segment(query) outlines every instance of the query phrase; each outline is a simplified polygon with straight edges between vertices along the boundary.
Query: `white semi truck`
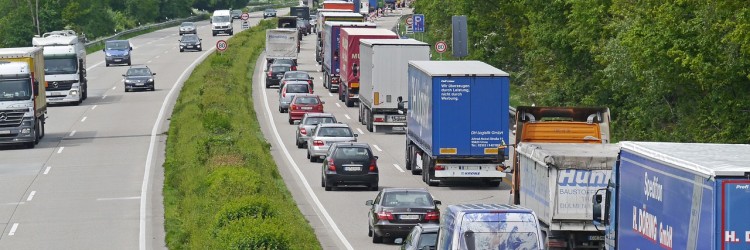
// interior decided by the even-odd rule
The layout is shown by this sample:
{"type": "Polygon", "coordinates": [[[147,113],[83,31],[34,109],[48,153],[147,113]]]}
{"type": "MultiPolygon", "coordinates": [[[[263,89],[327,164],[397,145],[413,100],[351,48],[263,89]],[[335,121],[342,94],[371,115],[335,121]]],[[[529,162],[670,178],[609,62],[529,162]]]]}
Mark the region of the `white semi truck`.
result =
{"type": "Polygon", "coordinates": [[[45,123],[47,116],[47,106],[45,97],[45,88],[43,48],[31,47],[23,48],[0,48],[0,144],[20,144],[32,149],[45,134],[45,123]]]}
{"type": "Polygon", "coordinates": [[[86,73],[86,53],[84,40],[71,30],[63,30],[61,31],[54,31],[32,38],[32,44],[36,47],[43,47],[45,64],[44,72],[47,83],[46,90],[46,98],[48,103],[53,104],[68,103],[79,104],[86,99],[88,95],[86,73]]]}

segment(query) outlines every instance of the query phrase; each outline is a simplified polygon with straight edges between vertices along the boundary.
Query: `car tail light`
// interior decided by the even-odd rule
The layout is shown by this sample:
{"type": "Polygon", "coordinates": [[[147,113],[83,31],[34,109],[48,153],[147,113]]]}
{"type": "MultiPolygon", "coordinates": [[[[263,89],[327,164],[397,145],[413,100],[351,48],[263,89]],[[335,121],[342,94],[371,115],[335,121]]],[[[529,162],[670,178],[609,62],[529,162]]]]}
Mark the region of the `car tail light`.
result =
{"type": "Polygon", "coordinates": [[[445,167],[442,165],[436,165],[435,168],[436,171],[445,170],[445,167]]]}
{"type": "Polygon", "coordinates": [[[296,66],[292,66],[291,69],[292,71],[296,71],[297,69],[297,67],[296,66]]]}
{"type": "Polygon", "coordinates": [[[321,111],[322,113],[323,109],[323,105],[321,104],[316,106],[316,110],[321,111]]]}
{"type": "Polygon", "coordinates": [[[286,95],[286,91],[283,91],[282,93],[282,97],[285,97],[286,95]]]}
{"type": "Polygon", "coordinates": [[[314,140],[313,143],[314,146],[324,146],[324,144],[322,140],[314,140]]]}
{"type": "Polygon", "coordinates": [[[336,171],[336,168],[334,162],[332,158],[328,158],[328,170],[332,171],[336,171]]]}
{"type": "Polygon", "coordinates": [[[273,72],[269,70],[267,74],[268,77],[271,77],[273,74],[273,72]]]}
{"type": "Polygon", "coordinates": [[[290,106],[290,110],[296,110],[297,109],[297,105],[293,104],[291,105],[290,106]]]}
{"type": "Polygon", "coordinates": [[[307,132],[305,128],[301,128],[300,130],[300,134],[305,135],[307,135],[307,132]]]}
{"type": "Polygon", "coordinates": [[[429,212],[426,214],[424,219],[427,221],[438,221],[439,219],[439,212],[437,211],[432,211],[434,212],[429,212]]]}
{"type": "Polygon", "coordinates": [[[394,219],[394,217],[392,213],[390,212],[382,211],[377,214],[379,220],[389,220],[389,221],[394,219]]]}
{"type": "Polygon", "coordinates": [[[376,164],[376,159],[372,159],[369,168],[369,172],[378,172],[377,163],[376,164]]]}

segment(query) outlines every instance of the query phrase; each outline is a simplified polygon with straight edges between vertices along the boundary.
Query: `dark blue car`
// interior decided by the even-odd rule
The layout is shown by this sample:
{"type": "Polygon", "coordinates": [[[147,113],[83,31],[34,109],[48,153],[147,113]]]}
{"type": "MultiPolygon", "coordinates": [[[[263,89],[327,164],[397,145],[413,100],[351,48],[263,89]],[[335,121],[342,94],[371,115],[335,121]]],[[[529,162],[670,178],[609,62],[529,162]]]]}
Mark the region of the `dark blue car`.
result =
{"type": "Polygon", "coordinates": [[[103,50],[105,54],[105,63],[107,67],[111,65],[109,64],[131,65],[131,53],[133,49],[128,40],[111,40],[105,42],[105,47],[103,50]]]}

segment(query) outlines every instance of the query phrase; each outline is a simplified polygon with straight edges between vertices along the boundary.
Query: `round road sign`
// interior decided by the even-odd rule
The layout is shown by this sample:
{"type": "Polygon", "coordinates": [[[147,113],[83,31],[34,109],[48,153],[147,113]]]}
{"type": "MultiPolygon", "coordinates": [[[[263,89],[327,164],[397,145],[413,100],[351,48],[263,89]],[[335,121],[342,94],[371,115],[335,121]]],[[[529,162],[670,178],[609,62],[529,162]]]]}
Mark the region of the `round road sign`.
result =
{"type": "Polygon", "coordinates": [[[216,46],[217,50],[222,51],[226,50],[228,46],[226,41],[222,40],[218,40],[220,41],[217,41],[216,46]]]}
{"type": "Polygon", "coordinates": [[[248,20],[249,18],[249,14],[247,13],[243,13],[243,15],[242,13],[240,17],[241,19],[242,20],[248,20]]]}
{"type": "Polygon", "coordinates": [[[439,53],[444,53],[447,49],[447,45],[445,41],[438,41],[435,45],[435,50],[439,53]]]}
{"type": "Polygon", "coordinates": [[[407,17],[405,21],[406,23],[406,25],[411,26],[413,23],[413,18],[414,17],[410,16],[408,17],[407,17]]]}

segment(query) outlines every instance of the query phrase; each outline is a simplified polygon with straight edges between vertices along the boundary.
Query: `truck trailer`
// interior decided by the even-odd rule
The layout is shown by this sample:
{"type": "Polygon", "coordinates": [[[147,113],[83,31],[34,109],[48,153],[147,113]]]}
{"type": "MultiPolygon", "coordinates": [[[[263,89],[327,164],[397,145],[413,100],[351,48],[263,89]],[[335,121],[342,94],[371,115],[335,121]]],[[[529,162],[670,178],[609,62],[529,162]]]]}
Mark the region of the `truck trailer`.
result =
{"type": "Polygon", "coordinates": [[[70,103],[79,104],[87,98],[86,59],[86,51],[83,39],[71,30],[63,30],[44,33],[43,35],[32,38],[32,43],[34,47],[44,47],[43,53],[45,60],[46,99],[48,104],[65,103],[70,103]]]}
{"type": "Polygon", "coordinates": [[[408,92],[407,86],[408,80],[407,72],[409,61],[430,61],[430,45],[426,43],[412,39],[361,39],[360,44],[360,64],[361,62],[359,101],[359,121],[371,132],[377,132],[377,126],[406,127],[406,116],[398,112],[397,100],[407,98],[408,92]]]}
{"type": "Polygon", "coordinates": [[[593,225],[590,197],[599,189],[605,187],[612,169],[616,162],[619,146],[615,144],[550,143],[521,143],[516,149],[520,164],[515,176],[520,176],[521,187],[518,191],[520,199],[519,205],[532,209],[537,215],[541,225],[542,234],[548,249],[602,249],[604,244],[602,236],[603,228],[599,229],[593,225]]]}
{"type": "Polygon", "coordinates": [[[593,195],[593,221],[606,231],[604,238],[607,249],[654,249],[723,250],[750,249],[750,196],[750,144],[669,143],[665,142],[629,142],[622,142],[617,165],[613,169],[607,186],[593,195]]]}
{"type": "Polygon", "coordinates": [[[345,28],[341,30],[340,39],[341,41],[339,49],[341,53],[341,60],[339,88],[338,91],[340,100],[348,107],[354,107],[355,102],[359,102],[359,87],[360,83],[359,79],[360,67],[360,39],[399,39],[399,36],[391,30],[379,28],[375,29],[359,29],[345,28]]]}
{"type": "Polygon", "coordinates": [[[47,117],[47,107],[45,89],[45,68],[43,52],[44,48],[36,47],[25,47],[21,48],[0,48],[0,144],[20,144],[32,149],[45,134],[45,124],[47,117]]]}
{"type": "Polygon", "coordinates": [[[505,176],[503,163],[507,154],[506,145],[509,139],[509,75],[505,72],[483,62],[477,61],[410,61],[408,68],[408,101],[406,147],[406,168],[417,174],[421,171],[423,181],[432,186],[439,185],[442,180],[480,180],[491,186],[498,186],[505,176]]]}
{"type": "Polygon", "coordinates": [[[265,54],[267,62],[266,68],[276,59],[291,59],[297,62],[298,55],[297,50],[299,41],[298,40],[298,31],[295,29],[287,29],[277,28],[275,29],[270,29],[266,30],[266,41],[265,54]]]}
{"type": "Polygon", "coordinates": [[[353,2],[342,1],[334,0],[323,1],[323,8],[326,9],[338,9],[347,10],[351,12],[353,12],[355,8],[353,7],[355,7],[353,2]]]}
{"type": "Polygon", "coordinates": [[[330,92],[334,92],[334,90],[338,90],[340,79],[340,52],[339,50],[341,42],[340,35],[342,28],[367,28],[374,29],[376,24],[368,22],[348,22],[328,21],[323,32],[323,39],[321,55],[323,63],[320,71],[324,72],[324,79],[323,84],[324,88],[328,88],[330,92]]]}

